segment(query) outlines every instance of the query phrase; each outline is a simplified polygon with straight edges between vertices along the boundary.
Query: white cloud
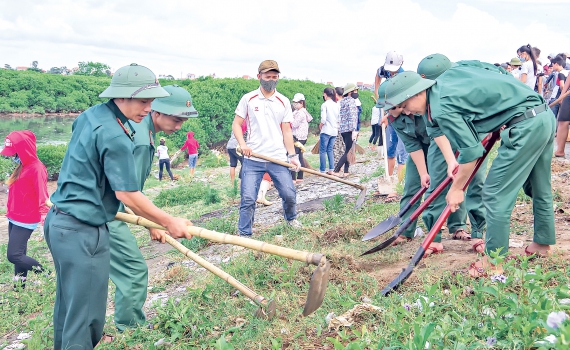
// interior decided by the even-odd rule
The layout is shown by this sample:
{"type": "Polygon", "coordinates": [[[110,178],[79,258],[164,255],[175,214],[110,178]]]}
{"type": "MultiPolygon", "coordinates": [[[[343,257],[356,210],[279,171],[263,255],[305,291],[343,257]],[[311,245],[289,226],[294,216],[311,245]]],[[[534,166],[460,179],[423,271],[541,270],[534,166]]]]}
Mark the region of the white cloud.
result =
{"type": "MultiPolygon", "coordinates": [[[[135,3],[131,1],[57,0],[41,1],[21,0],[4,5],[0,17],[0,64],[8,63],[14,66],[26,65],[37,59],[44,70],[54,66],[76,66],[79,61],[100,61],[111,65],[113,69],[134,62],[146,65],[158,74],[171,74],[177,77],[190,72],[203,76],[214,72],[219,76],[255,75],[259,62],[268,58],[278,60],[284,76],[293,78],[332,81],[337,85],[358,81],[373,82],[374,72],[382,64],[387,51],[396,50],[404,55],[406,69],[415,69],[419,61],[428,54],[439,52],[448,55],[452,60],[475,59],[491,62],[504,62],[515,56],[517,48],[527,43],[540,47],[544,54],[570,50],[570,38],[555,31],[545,23],[535,20],[522,27],[470,6],[458,3],[452,16],[443,19],[411,0],[399,0],[397,12],[385,10],[392,0],[364,0],[357,2],[330,0],[271,2],[256,0],[228,1],[213,0],[161,1],[141,0],[135,3]]],[[[547,1],[554,4],[562,1],[547,1]]]]}

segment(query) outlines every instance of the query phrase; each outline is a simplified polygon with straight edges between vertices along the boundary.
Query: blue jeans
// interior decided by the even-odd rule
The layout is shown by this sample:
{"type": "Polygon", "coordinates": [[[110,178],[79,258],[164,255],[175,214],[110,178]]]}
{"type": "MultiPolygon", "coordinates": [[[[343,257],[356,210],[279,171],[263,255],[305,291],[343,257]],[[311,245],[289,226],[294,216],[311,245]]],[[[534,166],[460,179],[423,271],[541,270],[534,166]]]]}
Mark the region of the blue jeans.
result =
{"type": "Polygon", "coordinates": [[[195,168],[196,166],[198,155],[199,154],[189,154],[188,161],[189,168],[195,168]]]}
{"type": "Polygon", "coordinates": [[[387,157],[390,158],[395,158],[396,156],[396,151],[399,139],[397,134],[394,128],[389,124],[386,130],[387,135],[386,136],[387,140],[384,141],[387,142],[387,157]]]}
{"type": "Polygon", "coordinates": [[[405,165],[409,155],[406,151],[404,144],[402,140],[398,139],[396,151],[396,155],[397,163],[401,165],[405,165]]]}
{"type": "Polygon", "coordinates": [[[335,141],[337,136],[332,136],[321,132],[320,137],[320,144],[319,148],[320,164],[320,172],[326,172],[326,163],[327,157],[329,162],[329,170],[333,172],[334,166],[334,154],[333,150],[335,141]]]}
{"type": "Polygon", "coordinates": [[[238,224],[238,231],[240,236],[251,236],[255,210],[255,204],[263,175],[267,172],[272,178],[274,185],[282,199],[285,220],[290,221],[296,219],[297,215],[296,210],[296,190],[293,183],[289,169],[283,166],[269,162],[261,162],[252,160],[244,157],[242,167],[241,196],[241,200],[238,224]]]}

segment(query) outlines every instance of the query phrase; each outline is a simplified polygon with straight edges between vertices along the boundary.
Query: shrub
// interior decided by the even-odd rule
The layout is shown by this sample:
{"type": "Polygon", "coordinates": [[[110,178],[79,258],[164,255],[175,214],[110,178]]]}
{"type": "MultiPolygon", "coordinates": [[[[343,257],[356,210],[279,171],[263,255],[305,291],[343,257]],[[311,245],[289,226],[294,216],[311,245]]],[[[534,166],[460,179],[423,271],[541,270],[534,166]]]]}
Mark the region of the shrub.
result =
{"type": "Polygon", "coordinates": [[[201,162],[201,166],[208,168],[220,167],[224,167],[229,165],[229,164],[226,158],[222,155],[221,154],[217,155],[212,152],[207,155],[207,156],[203,158],[201,162]]]}
{"type": "Polygon", "coordinates": [[[8,178],[12,173],[15,168],[16,164],[13,162],[11,158],[1,157],[0,158],[0,181],[4,181],[8,179],[8,178]]]}
{"type": "Polygon", "coordinates": [[[48,173],[48,177],[50,180],[54,180],[58,177],[62,164],[67,149],[67,145],[39,145],[37,148],[38,157],[42,163],[46,166],[48,173]]]}
{"type": "Polygon", "coordinates": [[[221,200],[220,196],[218,192],[219,191],[214,188],[213,188],[208,185],[206,188],[206,190],[203,198],[204,204],[208,205],[211,204],[219,203],[221,200]]]}

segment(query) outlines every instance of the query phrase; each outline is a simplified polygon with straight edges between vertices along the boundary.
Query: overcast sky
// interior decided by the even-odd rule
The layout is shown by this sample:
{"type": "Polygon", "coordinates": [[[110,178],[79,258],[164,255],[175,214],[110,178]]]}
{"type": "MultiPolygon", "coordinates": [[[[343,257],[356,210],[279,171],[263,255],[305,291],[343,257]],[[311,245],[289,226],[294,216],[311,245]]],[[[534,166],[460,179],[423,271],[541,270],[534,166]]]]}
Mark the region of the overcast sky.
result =
{"type": "Polygon", "coordinates": [[[452,60],[477,59],[493,63],[507,61],[516,56],[517,48],[528,43],[541,49],[543,62],[549,52],[570,52],[570,0],[467,0],[463,1],[431,0],[302,0],[292,0],[275,2],[255,0],[178,0],[140,0],[136,1],[118,0],[0,0],[0,65],[29,66],[33,60],[39,61],[39,67],[47,70],[54,66],[76,67],[78,61],[97,61],[109,64],[113,70],[133,62],[147,66],[157,74],[171,74],[177,78],[190,72],[199,76],[214,73],[219,77],[255,76],[260,62],[265,59],[277,60],[284,77],[326,82],[331,80],[336,86],[359,81],[372,84],[375,71],[383,63],[387,51],[395,50],[404,55],[404,69],[415,70],[422,57],[437,52],[445,54],[452,60]]]}

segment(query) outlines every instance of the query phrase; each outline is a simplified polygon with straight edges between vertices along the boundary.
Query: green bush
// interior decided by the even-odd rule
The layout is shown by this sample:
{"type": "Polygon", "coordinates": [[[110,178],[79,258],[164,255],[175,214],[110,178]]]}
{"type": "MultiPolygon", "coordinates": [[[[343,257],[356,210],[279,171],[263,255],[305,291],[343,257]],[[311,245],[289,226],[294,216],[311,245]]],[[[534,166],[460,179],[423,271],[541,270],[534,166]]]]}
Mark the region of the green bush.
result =
{"type": "Polygon", "coordinates": [[[201,164],[200,165],[207,168],[224,167],[229,165],[228,160],[222,155],[218,156],[215,154],[211,152],[201,160],[201,164]]]}
{"type": "Polygon", "coordinates": [[[153,201],[156,206],[161,207],[170,206],[174,206],[193,203],[203,199],[207,191],[207,187],[200,183],[192,183],[187,186],[180,186],[175,188],[162,190],[153,201]]]}
{"type": "Polygon", "coordinates": [[[213,188],[208,185],[206,188],[206,190],[203,198],[204,204],[208,205],[211,204],[219,203],[221,200],[220,196],[218,192],[219,191],[214,188],[213,188]]]}
{"type": "Polygon", "coordinates": [[[13,162],[11,158],[0,157],[0,181],[4,181],[7,180],[12,173],[15,168],[16,164],[13,162]]]}
{"type": "Polygon", "coordinates": [[[48,177],[51,179],[57,179],[60,171],[65,154],[67,149],[67,145],[39,145],[37,148],[38,157],[42,163],[46,166],[48,173],[48,177]]]}

